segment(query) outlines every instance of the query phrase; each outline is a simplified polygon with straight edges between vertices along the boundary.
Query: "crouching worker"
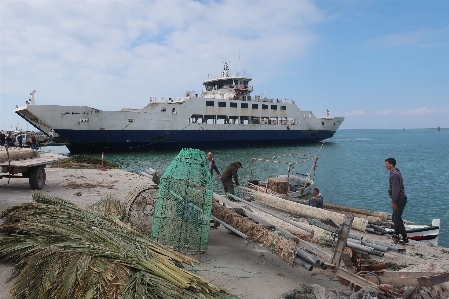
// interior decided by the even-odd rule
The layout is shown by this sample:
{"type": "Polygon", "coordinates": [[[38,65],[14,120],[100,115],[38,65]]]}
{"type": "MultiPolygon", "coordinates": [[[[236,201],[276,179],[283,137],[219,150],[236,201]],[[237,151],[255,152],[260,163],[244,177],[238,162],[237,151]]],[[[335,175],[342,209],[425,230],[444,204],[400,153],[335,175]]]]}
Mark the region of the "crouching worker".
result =
{"type": "Polygon", "coordinates": [[[241,162],[232,162],[225,170],[221,175],[220,179],[221,179],[225,193],[228,193],[234,195],[234,182],[236,186],[240,186],[238,179],[238,169],[243,167],[241,162]]]}
{"type": "Polygon", "coordinates": [[[324,207],[323,206],[323,197],[320,192],[318,188],[314,188],[312,191],[312,195],[309,199],[309,206],[320,208],[324,207]]]}

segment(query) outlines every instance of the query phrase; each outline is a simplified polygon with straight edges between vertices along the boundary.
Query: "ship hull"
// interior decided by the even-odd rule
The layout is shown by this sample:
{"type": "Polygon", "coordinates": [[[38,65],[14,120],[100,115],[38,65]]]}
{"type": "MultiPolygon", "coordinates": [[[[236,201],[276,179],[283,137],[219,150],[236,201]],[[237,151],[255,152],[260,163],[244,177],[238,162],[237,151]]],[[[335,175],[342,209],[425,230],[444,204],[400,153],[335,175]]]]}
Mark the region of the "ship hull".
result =
{"type": "Polygon", "coordinates": [[[61,136],[65,136],[70,142],[67,146],[71,153],[117,152],[131,151],[135,152],[140,151],[153,151],[176,150],[183,148],[202,148],[206,149],[219,148],[254,147],[286,146],[320,142],[325,139],[330,138],[335,134],[335,131],[293,130],[282,129],[284,130],[168,130],[111,130],[105,131],[91,130],[56,130],[61,136]]]}

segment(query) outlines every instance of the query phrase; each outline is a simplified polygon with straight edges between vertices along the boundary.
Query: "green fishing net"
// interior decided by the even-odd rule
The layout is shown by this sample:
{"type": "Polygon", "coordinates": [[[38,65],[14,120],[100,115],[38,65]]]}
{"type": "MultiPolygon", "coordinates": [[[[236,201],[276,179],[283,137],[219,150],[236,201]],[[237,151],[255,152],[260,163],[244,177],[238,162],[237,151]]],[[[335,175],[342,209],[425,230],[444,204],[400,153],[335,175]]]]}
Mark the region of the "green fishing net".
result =
{"type": "Polygon", "coordinates": [[[211,211],[212,207],[213,183],[205,153],[199,150],[193,149],[182,149],[170,164],[161,177],[158,192],[156,199],[156,205],[152,225],[151,238],[162,244],[169,246],[180,252],[189,251],[203,251],[207,250],[211,211]]]}

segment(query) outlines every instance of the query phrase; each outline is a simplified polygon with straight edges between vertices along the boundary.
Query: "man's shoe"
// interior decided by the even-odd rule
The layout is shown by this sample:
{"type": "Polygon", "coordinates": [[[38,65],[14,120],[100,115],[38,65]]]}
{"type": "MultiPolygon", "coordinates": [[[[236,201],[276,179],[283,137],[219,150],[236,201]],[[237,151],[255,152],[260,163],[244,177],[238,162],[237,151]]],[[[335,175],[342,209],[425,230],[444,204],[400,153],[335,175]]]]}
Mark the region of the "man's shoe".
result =
{"type": "Polygon", "coordinates": [[[390,237],[395,241],[400,241],[400,237],[398,235],[394,235],[394,234],[390,237]]]}
{"type": "Polygon", "coordinates": [[[401,243],[406,244],[410,243],[408,242],[410,241],[406,238],[405,238],[401,240],[401,243]]]}

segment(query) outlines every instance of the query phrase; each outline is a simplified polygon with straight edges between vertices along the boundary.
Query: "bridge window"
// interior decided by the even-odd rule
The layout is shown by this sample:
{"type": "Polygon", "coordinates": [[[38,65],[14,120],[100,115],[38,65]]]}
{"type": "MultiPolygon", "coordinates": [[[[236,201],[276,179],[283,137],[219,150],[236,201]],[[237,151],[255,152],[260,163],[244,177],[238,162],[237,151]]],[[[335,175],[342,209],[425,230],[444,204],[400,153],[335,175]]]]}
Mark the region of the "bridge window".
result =
{"type": "Polygon", "coordinates": [[[216,119],[215,115],[204,115],[204,123],[207,124],[214,124],[216,121],[216,119]]]}
{"type": "Polygon", "coordinates": [[[286,106],[280,106],[280,110],[286,110],[286,106]]]}
{"type": "Polygon", "coordinates": [[[239,123],[238,122],[239,117],[237,116],[229,116],[229,123],[235,124],[239,123]]]}
{"type": "Polygon", "coordinates": [[[226,107],[226,102],[218,102],[218,107],[226,107]]]}
{"type": "Polygon", "coordinates": [[[277,105],[271,105],[271,109],[273,110],[277,110],[277,105]]]}
{"type": "Polygon", "coordinates": [[[237,103],[231,102],[230,103],[230,107],[233,108],[237,108],[237,103]]]}
{"type": "Polygon", "coordinates": [[[213,108],[214,104],[214,101],[206,101],[206,106],[212,106],[213,108]]]}
{"type": "Polygon", "coordinates": [[[238,123],[243,124],[249,124],[250,120],[248,116],[240,116],[240,122],[238,123]]]}
{"type": "Polygon", "coordinates": [[[258,104],[252,104],[252,109],[258,109],[258,104]]]}
{"type": "Polygon", "coordinates": [[[201,123],[199,124],[203,123],[203,116],[201,115],[192,115],[189,120],[190,123],[201,123]]]}
{"type": "Polygon", "coordinates": [[[259,117],[251,117],[251,124],[260,124],[260,120],[259,117]]]}
{"type": "Polygon", "coordinates": [[[268,109],[268,105],[266,104],[262,104],[262,109],[268,109]]]}
{"type": "Polygon", "coordinates": [[[248,108],[248,103],[241,103],[241,108],[248,108]]]}

